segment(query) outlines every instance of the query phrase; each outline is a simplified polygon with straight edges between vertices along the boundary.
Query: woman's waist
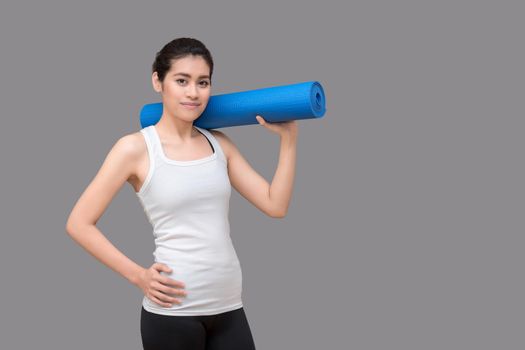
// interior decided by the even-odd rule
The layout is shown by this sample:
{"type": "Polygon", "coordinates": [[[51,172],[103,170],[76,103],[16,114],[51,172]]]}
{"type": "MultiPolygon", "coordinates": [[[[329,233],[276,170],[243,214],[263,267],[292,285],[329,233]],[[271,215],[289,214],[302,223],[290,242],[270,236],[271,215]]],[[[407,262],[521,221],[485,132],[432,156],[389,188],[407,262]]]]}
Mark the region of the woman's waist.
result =
{"type": "Polygon", "coordinates": [[[200,293],[213,293],[213,291],[222,290],[235,289],[239,288],[242,283],[242,270],[239,262],[236,258],[229,261],[224,261],[213,264],[211,261],[185,261],[157,260],[156,262],[162,263],[168,266],[172,272],[166,272],[162,271],[161,274],[170,278],[184,283],[186,292],[200,295],[200,293]]]}
{"type": "Polygon", "coordinates": [[[236,254],[235,253],[211,256],[206,256],[202,255],[198,256],[188,256],[184,254],[165,254],[157,249],[154,253],[154,258],[155,262],[163,263],[171,267],[177,268],[179,267],[194,270],[200,270],[212,268],[223,268],[227,269],[239,266],[240,262],[236,254]]]}
{"type": "Polygon", "coordinates": [[[224,240],[213,244],[212,242],[200,241],[193,242],[192,244],[183,244],[180,242],[156,242],[155,249],[153,255],[157,261],[173,262],[177,263],[193,265],[219,265],[228,264],[238,259],[236,252],[231,240],[224,240]]]}

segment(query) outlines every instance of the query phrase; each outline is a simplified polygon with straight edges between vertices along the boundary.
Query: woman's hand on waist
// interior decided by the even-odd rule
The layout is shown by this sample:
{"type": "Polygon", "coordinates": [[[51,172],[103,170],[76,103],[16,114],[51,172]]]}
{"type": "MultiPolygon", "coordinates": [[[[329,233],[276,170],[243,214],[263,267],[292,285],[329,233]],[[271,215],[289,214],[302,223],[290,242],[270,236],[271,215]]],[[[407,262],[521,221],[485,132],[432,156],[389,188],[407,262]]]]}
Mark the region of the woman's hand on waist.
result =
{"type": "Polygon", "coordinates": [[[142,270],[137,280],[137,285],[149,299],[162,306],[167,307],[171,307],[175,302],[181,304],[182,302],[180,298],[175,298],[169,295],[187,296],[187,292],[180,288],[185,288],[185,284],[183,282],[174,280],[166,276],[160,274],[160,272],[165,272],[169,273],[172,272],[171,268],[164,264],[156,262],[150,268],[142,270]]]}

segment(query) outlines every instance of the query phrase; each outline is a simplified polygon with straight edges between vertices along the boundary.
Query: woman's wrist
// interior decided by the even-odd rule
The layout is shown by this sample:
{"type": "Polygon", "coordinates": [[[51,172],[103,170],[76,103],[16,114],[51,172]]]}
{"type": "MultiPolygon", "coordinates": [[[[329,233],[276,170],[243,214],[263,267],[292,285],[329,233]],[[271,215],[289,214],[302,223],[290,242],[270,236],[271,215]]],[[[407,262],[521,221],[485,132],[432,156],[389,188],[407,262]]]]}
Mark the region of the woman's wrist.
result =
{"type": "Polygon", "coordinates": [[[129,281],[133,284],[138,286],[140,280],[142,275],[146,269],[139,265],[137,265],[137,266],[129,278],[129,281]]]}
{"type": "Polygon", "coordinates": [[[285,144],[295,145],[297,140],[297,134],[295,133],[284,133],[280,135],[281,142],[285,144]]]}

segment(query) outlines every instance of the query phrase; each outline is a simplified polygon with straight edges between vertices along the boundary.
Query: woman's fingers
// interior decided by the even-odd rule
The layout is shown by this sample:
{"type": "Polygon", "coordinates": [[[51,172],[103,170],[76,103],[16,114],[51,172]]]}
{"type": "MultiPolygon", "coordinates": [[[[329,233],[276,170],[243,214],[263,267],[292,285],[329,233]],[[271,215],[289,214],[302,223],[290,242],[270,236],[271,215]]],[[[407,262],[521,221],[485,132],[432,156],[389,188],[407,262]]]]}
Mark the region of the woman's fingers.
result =
{"type": "Polygon", "coordinates": [[[175,298],[168,295],[157,290],[155,290],[151,292],[156,298],[165,303],[171,304],[168,306],[172,306],[170,305],[175,302],[181,304],[182,302],[179,298],[175,298]]]}
{"type": "Polygon", "coordinates": [[[297,134],[297,120],[291,120],[279,122],[275,122],[271,123],[266,121],[262,116],[258,115],[257,114],[256,118],[260,125],[262,125],[269,130],[276,133],[280,135],[289,134],[297,134]]]}
{"type": "Polygon", "coordinates": [[[269,130],[273,132],[279,133],[277,132],[279,132],[277,128],[275,127],[273,123],[266,122],[261,116],[257,115],[256,118],[258,120],[259,124],[263,126],[269,130]]]}
{"type": "Polygon", "coordinates": [[[177,294],[181,296],[186,296],[187,294],[187,292],[181,289],[179,289],[171,288],[158,282],[155,285],[156,289],[164,293],[165,294],[177,294]]]}
{"type": "Polygon", "coordinates": [[[157,303],[165,307],[171,307],[175,303],[182,304],[182,299],[173,297],[169,295],[177,294],[181,296],[186,296],[187,294],[186,292],[180,289],[171,288],[157,281],[155,281],[152,288],[151,287],[150,293],[156,300],[152,299],[157,303]]]}
{"type": "Polygon", "coordinates": [[[167,307],[171,307],[174,301],[180,304],[182,302],[178,299],[169,297],[166,295],[158,291],[155,290],[150,293],[150,299],[151,299],[156,303],[162,306],[167,307]]]}
{"type": "Polygon", "coordinates": [[[149,297],[152,301],[161,306],[165,307],[169,307],[173,306],[171,304],[160,301],[160,300],[152,295],[149,295],[149,297]]]}
{"type": "Polygon", "coordinates": [[[154,302],[165,307],[171,307],[175,303],[182,304],[182,299],[173,297],[176,295],[184,297],[187,296],[187,292],[180,288],[185,288],[185,282],[174,280],[166,276],[161,274],[161,272],[171,273],[172,269],[165,264],[155,263],[141,275],[139,285],[144,292],[145,295],[154,302]]]}
{"type": "Polygon", "coordinates": [[[258,115],[257,114],[256,118],[260,125],[262,125],[269,129],[274,129],[273,127],[273,123],[270,123],[265,120],[262,116],[258,115]]]}
{"type": "Polygon", "coordinates": [[[185,288],[185,284],[183,282],[175,280],[172,279],[161,275],[159,275],[158,281],[161,283],[165,285],[169,285],[181,288],[185,288]]]}

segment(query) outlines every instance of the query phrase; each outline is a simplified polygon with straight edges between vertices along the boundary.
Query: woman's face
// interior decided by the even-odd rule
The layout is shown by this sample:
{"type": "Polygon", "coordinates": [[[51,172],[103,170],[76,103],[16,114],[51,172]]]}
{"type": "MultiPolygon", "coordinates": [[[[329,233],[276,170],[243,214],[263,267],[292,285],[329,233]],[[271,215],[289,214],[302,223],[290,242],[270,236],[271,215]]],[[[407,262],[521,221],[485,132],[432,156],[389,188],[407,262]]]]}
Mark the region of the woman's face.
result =
{"type": "Polygon", "coordinates": [[[162,95],[163,107],[168,113],[186,121],[193,121],[199,117],[206,108],[211,92],[210,68],[204,59],[200,56],[189,55],[185,57],[174,60],[162,83],[158,79],[157,72],[153,72],[152,79],[154,89],[162,95]],[[195,108],[186,108],[182,103],[196,103],[199,105],[195,108]]]}

